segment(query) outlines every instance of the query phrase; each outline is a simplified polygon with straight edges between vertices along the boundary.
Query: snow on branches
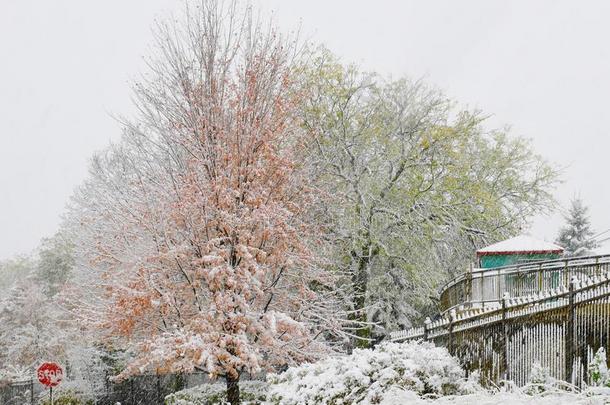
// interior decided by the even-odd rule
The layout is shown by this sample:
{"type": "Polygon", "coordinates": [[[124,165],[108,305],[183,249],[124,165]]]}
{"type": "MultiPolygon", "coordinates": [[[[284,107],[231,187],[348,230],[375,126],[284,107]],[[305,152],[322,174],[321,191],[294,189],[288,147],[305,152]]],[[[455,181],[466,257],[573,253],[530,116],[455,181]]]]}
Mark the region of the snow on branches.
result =
{"type": "Polygon", "coordinates": [[[292,87],[290,58],[295,49],[291,42],[252,20],[248,10],[242,12],[233,4],[203,2],[200,10],[189,10],[183,29],[160,25],[158,34],[160,57],[150,61],[151,77],[135,86],[136,102],[141,113],[137,121],[127,123],[122,141],[94,159],[90,177],[73,201],[70,222],[75,232],[81,282],[87,286],[87,296],[75,293],[73,299],[86,323],[129,347],[135,357],[121,376],[152,370],[169,371],[207,370],[210,374],[237,381],[240,373],[311,360],[333,349],[318,338],[339,328],[337,299],[333,291],[334,279],[319,263],[316,252],[322,245],[321,230],[311,222],[309,208],[316,196],[302,172],[298,156],[304,134],[294,114],[302,95],[292,87]]]}

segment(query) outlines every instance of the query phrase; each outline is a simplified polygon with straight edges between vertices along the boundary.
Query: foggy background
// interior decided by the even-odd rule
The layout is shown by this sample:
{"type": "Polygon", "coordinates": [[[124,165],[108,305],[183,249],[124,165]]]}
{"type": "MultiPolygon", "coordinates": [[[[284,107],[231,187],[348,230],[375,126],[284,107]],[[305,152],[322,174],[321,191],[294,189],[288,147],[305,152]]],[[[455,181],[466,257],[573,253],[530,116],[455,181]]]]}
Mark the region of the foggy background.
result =
{"type": "MultiPolygon", "coordinates": [[[[465,1],[302,1],[259,0],[251,2],[266,14],[272,13],[282,30],[300,29],[303,38],[322,43],[346,62],[352,61],[383,74],[421,78],[443,89],[452,98],[471,108],[478,108],[491,115],[488,127],[512,126],[512,134],[532,138],[536,152],[563,168],[563,183],[556,190],[556,198],[566,208],[571,197],[579,195],[589,207],[593,230],[600,232],[610,228],[610,215],[605,211],[610,202],[610,188],[606,184],[609,142],[610,50],[610,2],[515,1],[511,2],[465,1]]],[[[146,69],[142,56],[150,54],[153,20],[182,10],[183,1],[158,0],[86,2],[75,0],[1,0],[0,9],[0,259],[31,251],[43,236],[50,236],[57,229],[62,211],[74,188],[85,178],[89,156],[120,136],[120,127],[111,115],[133,115],[129,82],[146,69]]],[[[563,220],[558,213],[536,218],[530,233],[553,241],[563,220]]]]}

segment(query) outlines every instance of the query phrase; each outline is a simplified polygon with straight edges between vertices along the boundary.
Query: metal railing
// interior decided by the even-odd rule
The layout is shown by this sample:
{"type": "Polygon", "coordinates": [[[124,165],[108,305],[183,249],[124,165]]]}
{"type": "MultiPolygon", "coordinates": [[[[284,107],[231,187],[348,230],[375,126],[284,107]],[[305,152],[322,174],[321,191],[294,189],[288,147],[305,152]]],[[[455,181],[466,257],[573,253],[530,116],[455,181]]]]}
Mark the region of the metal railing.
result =
{"type": "Polygon", "coordinates": [[[572,276],[585,277],[595,277],[607,272],[610,268],[610,255],[597,255],[591,256],[526,263],[522,264],[488,269],[475,269],[459,276],[450,281],[441,289],[440,298],[441,311],[445,312],[453,308],[460,307],[467,308],[477,306],[496,305],[507,294],[512,297],[524,297],[529,295],[562,287],[566,289],[572,276]]]}
{"type": "Polygon", "coordinates": [[[39,393],[43,390],[42,386],[32,379],[28,380],[8,382],[0,382],[0,403],[7,405],[17,404],[22,405],[35,405],[38,399],[39,393]]]}
{"type": "Polygon", "coordinates": [[[450,353],[458,358],[467,372],[480,371],[481,381],[496,384],[508,380],[514,381],[518,386],[523,386],[530,380],[532,364],[537,363],[548,369],[552,377],[579,386],[592,385],[594,377],[588,370],[597,352],[603,348],[606,352],[610,351],[610,270],[598,275],[587,275],[594,272],[597,264],[607,267],[607,256],[587,258],[579,258],[580,262],[566,264],[565,269],[583,272],[580,277],[574,276],[567,285],[521,297],[506,296],[494,306],[466,308],[460,311],[452,309],[433,321],[427,319],[423,327],[391,333],[390,340],[397,342],[420,340],[428,341],[447,348],[450,353]]]}

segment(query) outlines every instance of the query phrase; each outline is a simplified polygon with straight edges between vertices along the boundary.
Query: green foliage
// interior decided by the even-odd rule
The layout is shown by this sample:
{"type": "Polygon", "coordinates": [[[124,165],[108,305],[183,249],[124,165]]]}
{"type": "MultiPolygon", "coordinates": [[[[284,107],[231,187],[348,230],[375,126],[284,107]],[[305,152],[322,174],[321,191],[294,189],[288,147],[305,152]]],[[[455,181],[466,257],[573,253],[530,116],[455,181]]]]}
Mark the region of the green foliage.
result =
{"type": "MultiPolygon", "coordinates": [[[[305,127],[315,135],[309,146],[310,155],[305,159],[319,188],[325,192],[319,212],[321,220],[331,232],[335,251],[326,256],[335,258],[332,266],[348,276],[345,283],[352,287],[353,321],[364,323],[372,320],[388,330],[408,326],[411,322],[436,311],[432,297],[443,282],[466,269],[477,248],[518,233],[532,215],[553,205],[551,191],[557,180],[557,172],[533,151],[528,140],[509,136],[506,130],[489,130],[484,127],[485,117],[481,112],[460,110],[441,92],[418,81],[402,80],[385,80],[373,74],[360,72],[355,66],[344,66],[329,52],[322,49],[313,53],[306,67],[302,68],[302,86],[309,95],[302,112],[305,127]]],[[[354,332],[366,343],[371,331],[367,325],[354,332]]]]}
{"type": "MultiPolygon", "coordinates": [[[[54,394],[54,405],[94,405],[94,400],[86,398],[74,391],[70,390],[67,390],[54,394]]],[[[50,405],[51,403],[48,397],[48,390],[46,393],[47,398],[40,402],[40,405],[50,405]]]]}
{"type": "Polygon", "coordinates": [[[36,277],[40,280],[44,287],[45,294],[49,296],[55,295],[67,280],[74,264],[74,260],[72,256],[72,245],[61,233],[57,233],[52,237],[43,239],[39,251],[39,258],[36,269],[36,277]]]}
{"type": "Polygon", "coordinates": [[[35,256],[18,256],[8,260],[0,261],[0,292],[6,292],[11,288],[19,281],[25,280],[29,276],[34,276],[36,280],[42,287],[47,296],[52,296],[56,294],[69,277],[71,270],[74,265],[74,260],[72,256],[72,244],[59,232],[52,237],[43,239],[35,256]]]}
{"type": "Polygon", "coordinates": [[[36,280],[42,287],[46,295],[51,296],[56,294],[69,277],[71,270],[74,265],[74,260],[72,256],[72,244],[59,232],[50,238],[44,238],[37,250],[36,255],[28,256],[18,256],[8,260],[0,261],[0,292],[6,292],[11,288],[19,281],[25,280],[29,276],[34,276],[36,280]]]}
{"type": "Polygon", "coordinates": [[[602,346],[596,353],[589,365],[588,370],[591,381],[594,386],[606,386],[610,387],[610,377],[608,369],[606,354],[605,350],[602,346]]]}

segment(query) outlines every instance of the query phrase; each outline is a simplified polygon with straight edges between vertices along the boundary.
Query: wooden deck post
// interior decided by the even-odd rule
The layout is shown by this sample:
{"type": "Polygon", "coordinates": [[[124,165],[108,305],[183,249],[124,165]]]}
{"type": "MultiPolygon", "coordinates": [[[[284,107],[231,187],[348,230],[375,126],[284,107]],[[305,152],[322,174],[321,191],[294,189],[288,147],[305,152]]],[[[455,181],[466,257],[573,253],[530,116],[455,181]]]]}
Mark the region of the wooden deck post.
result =
{"type": "Polygon", "coordinates": [[[596,268],[596,274],[597,276],[601,276],[601,269],[599,261],[599,257],[597,257],[595,258],[596,268]]]}
{"type": "Polygon", "coordinates": [[[506,310],[507,306],[507,302],[510,296],[508,292],[503,293],[502,306],[502,315],[503,337],[503,349],[502,364],[501,364],[503,379],[508,380],[509,379],[508,356],[508,350],[509,336],[507,316],[507,312],[506,310]]]}
{"type": "Polygon", "coordinates": [[[568,302],[568,306],[566,328],[565,351],[565,380],[573,384],[573,368],[576,352],[575,348],[574,323],[575,316],[574,293],[577,281],[576,277],[572,277],[569,284],[568,302]]]}
{"type": "Polygon", "coordinates": [[[449,312],[449,321],[448,336],[449,340],[448,345],[448,350],[451,355],[455,354],[454,353],[454,344],[453,327],[454,321],[456,317],[456,311],[457,310],[453,309],[449,312]]]}
{"type": "Polygon", "coordinates": [[[472,275],[473,267],[471,262],[470,267],[470,271],[466,273],[466,278],[465,295],[466,301],[470,302],[473,300],[472,291],[472,275]]]}
{"type": "Polygon", "coordinates": [[[431,322],[431,319],[428,317],[426,317],[424,321],[423,330],[423,340],[426,341],[428,340],[429,326],[431,322]]]}

